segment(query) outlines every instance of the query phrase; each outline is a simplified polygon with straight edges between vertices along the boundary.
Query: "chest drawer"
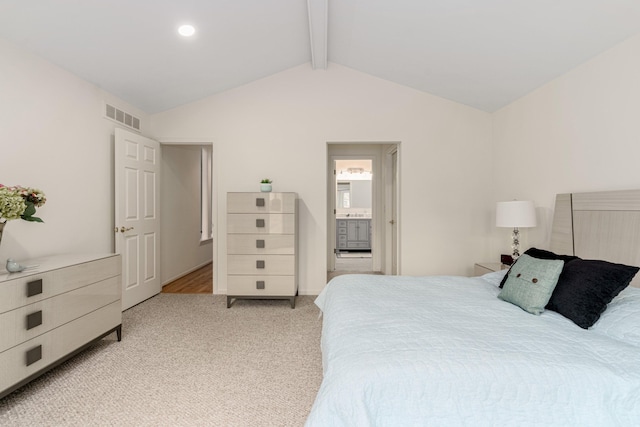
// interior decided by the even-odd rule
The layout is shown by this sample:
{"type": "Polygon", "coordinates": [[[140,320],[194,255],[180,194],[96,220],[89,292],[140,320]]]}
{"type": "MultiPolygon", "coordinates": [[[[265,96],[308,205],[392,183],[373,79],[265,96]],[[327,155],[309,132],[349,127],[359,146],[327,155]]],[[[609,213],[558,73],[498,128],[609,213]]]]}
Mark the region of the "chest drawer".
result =
{"type": "Polygon", "coordinates": [[[103,259],[82,263],[65,268],[56,269],[40,273],[35,273],[23,276],[18,276],[14,279],[5,281],[0,284],[0,313],[4,312],[66,292],[87,284],[87,278],[91,278],[92,283],[104,280],[119,275],[120,271],[119,257],[108,257],[103,259]]]}
{"type": "Polygon", "coordinates": [[[295,237],[291,234],[267,234],[263,235],[259,234],[230,234],[227,240],[227,254],[285,254],[293,255],[295,252],[295,237]]]}
{"type": "Polygon", "coordinates": [[[297,292],[297,193],[257,193],[227,193],[227,283],[227,308],[230,308],[234,299],[261,299],[266,298],[289,299],[293,309],[297,292]]]}
{"type": "Polygon", "coordinates": [[[227,213],[295,213],[296,193],[266,193],[260,192],[258,193],[228,193],[227,198],[227,213]]]}
{"type": "Polygon", "coordinates": [[[288,296],[295,295],[296,289],[294,276],[261,276],[229,276],[228,283],[228,293],[234,295],[239,295],[258,296],[262,295],[269,296],[288,296]]]}
{"type": "Polygon", "coordinates": [[[295,214],[229,214],[227,217],[227,225],[228,233],[234,234],[236,233],[259,234],[294,234],[295,230],[295,214]]]}
{"type": "Polygon", "coordinates": [[[22,278],[17,278],[0,284],[0,313],[6,312],[19,307],[23,306],[54,296],[59,293],[64,291],[64,286],[58,283],[51,272],[44,272],[46,273],[35,274],[22,278]]]}
{"type": "Polygon", "coordinates": [[[83,287],[10,311],[0,314],[0,352],[32,338],[47,332],[70,321],[118,300],[120,296],[120,282],[119,277],[114,277],[104,281],[83,287]]]}
{"type": "Polygon", "coordinates": [[[39,371],[69,353],[69,348],[77,348],[89,342],[96,337],[99,333],[115,327],[120,323],[121,305],[119,300],[54,329],[49,333],[34,338],[8,350],[0,353],[0,390],[4,390],[13,384],[39,371]]]}
{"type": "Polygon", "coordinates": [[[227,264],[228,274],[233,275],[295,275],[295,255],[228,255],[228,262],[227,264]]]}

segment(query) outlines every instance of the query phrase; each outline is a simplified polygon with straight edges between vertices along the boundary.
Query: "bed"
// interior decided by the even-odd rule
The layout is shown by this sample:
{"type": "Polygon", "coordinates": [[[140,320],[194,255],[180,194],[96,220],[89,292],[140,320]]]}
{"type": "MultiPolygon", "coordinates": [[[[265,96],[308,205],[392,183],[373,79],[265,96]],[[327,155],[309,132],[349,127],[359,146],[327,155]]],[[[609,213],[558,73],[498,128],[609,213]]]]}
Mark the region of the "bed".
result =
{"type": "Polygon", "coordinates": [[[346,275],[333,278],[316,300],[323,314],[322,346],[324,377],[306,426],[446,426],[469,425],[631,426],[640,424],[640,290],[636,273],[640,264],[640,191],[557,195],[550,251],[530,250],[509,270],[472,278],[440,276],[422,277],[346,275]],[[560,313],[568,305],[592,304],[576,291],[615,294],[604,297],[604,306],[591,325],[571,310],[562,314],[549,308],[536,315],[536,305],[522,307],[502,299],[510,288],[534,268],[541,282],[546,282],[540,266],[556,275],[557,285],[547,299],[549,306],[556,299],[560,313]],[[558,300],[555,293],[562,287],[570,290],[558,300]],[[593,289],[581,289],[586,282],[593,289]]]}

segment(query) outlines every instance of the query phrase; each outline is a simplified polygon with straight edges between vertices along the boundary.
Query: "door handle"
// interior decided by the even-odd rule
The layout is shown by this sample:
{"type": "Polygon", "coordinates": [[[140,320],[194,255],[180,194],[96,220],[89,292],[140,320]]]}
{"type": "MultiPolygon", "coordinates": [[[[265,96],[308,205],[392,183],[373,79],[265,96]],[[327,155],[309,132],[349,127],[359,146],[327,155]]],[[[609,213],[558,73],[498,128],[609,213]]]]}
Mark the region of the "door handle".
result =
{"type": "Polygon", "coordinates": [[[396,221],[392,219],[392,220],[389,221],[390,224],[393,225],[397,222],[396,221]]]}
{"type": "Polygon", "coordinates": [[[126,227],[122,226],[119,230],[118,227],[115,227],[114,231],[117,232],[125,233],[126,232],[134,229],[134,227],[126,227]]]}

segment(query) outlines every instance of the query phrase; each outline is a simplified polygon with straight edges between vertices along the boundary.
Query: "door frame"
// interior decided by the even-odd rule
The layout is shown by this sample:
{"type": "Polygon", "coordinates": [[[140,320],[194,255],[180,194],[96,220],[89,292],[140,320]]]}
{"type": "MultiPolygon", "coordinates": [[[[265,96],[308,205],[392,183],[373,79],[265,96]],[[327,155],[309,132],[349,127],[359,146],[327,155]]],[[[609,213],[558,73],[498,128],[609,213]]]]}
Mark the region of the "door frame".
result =
{"type": "Polygon", "coordinates": [[[219,238],[218,231],[219,227],[217,206],[218,208],[218,185],[219,179],[218,175],[219,167],[219,157],[217,149],[217,145],[214,138],[193,137],[189,138],[185,137],[161,137],[155,139],[162,145],[169,145],[178,146],[182,145],[203,146],[211,146],[212,150],[212,187],[211,202],[213,230],[212,237],[213,241],[212,246],[212,254],[213,272],[212,276],[213,286],[213,294],[219,294],[220,283],[219,276],[219,264],[218,260],[219,248],[219,238]]]}
{"type": "Polygon", "coordinates": [[[394,144],[389,147],[385,154],[385,184],[385,233],[388,238],[385,241],[385,270],[391,275],[399,275],[401,270],[400,259],[400,230],[401,226],[400,215],[400,144],[394,144]],[[395,270],[393,264],[394,256],[396,261],[395,270]],[[395,224],[390,223],[394,220],[395,224]],[[394,236],[395,238],[395,248],[394,245],[394,236]],[[395,179],[393,177],[395,171],[395,179]]]}
{"type": "MultiPolygon", "coordinates": [[[[400,142],[327,142],[327,235],[326,243],[327,271],[333,271],[335,267],[336,228],[335,219],[336,181],[334,171],[335,160],[348,159],[372,159],[373,178],[372,187],[372,263],[373,271],[378,271],[384,274],[390,274],[387,264],[387,258],[390,257],[391,252],[387,250],[387,242],[390,238],[386,225],[388,205],[386,201],[389,190],[386,184],[390,172],[385,155],[389,149],[395,148],[398,152],[399,159],[400,142]]],[[[400,216],[400,206],[398,201],[397,209],[400,216]]],[[[397,255],[399,273],[399,249],[397,255]]]]}
{"type": "Polygon", "coordinates": [[[379,172],[379,156],[372,154],[365,154],[361,155],[330,155],[328,176],[330,181],[328,189],[329,197],[329,225],[328,232],[330,237],[327,239],[329,255],[327,261],[327,271],[335,271],[335,254],[334,249],[337,248],[336,233],[336,212],[337,183],[336,164],[336,160],[371,160],[372,164],[372,216],[371,238],[372,266],[372,271],[380,271],[382,261],[379,256],[375,258],[379,252],[378,248],[381,247],[376,239],[379,237],[374,223],[377,219],[379,214],[377,207],[378,197],[377,192],[379,189],[378,183],[380,180],[376,176],[379,172]]]}

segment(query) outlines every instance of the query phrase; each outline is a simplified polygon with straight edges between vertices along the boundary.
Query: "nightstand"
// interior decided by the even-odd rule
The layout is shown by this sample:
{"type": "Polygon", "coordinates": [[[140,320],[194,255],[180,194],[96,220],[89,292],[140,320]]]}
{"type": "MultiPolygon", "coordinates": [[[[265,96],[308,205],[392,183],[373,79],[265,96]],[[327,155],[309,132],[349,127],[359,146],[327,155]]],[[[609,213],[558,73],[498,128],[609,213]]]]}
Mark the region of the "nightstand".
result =
{"type": "Polygon", "coordinates": [[[474,276],[478,276],[497,271],[504,269],[508,269],[510,266],[497,262],[483,262],[474,264],[474,276]]]}

